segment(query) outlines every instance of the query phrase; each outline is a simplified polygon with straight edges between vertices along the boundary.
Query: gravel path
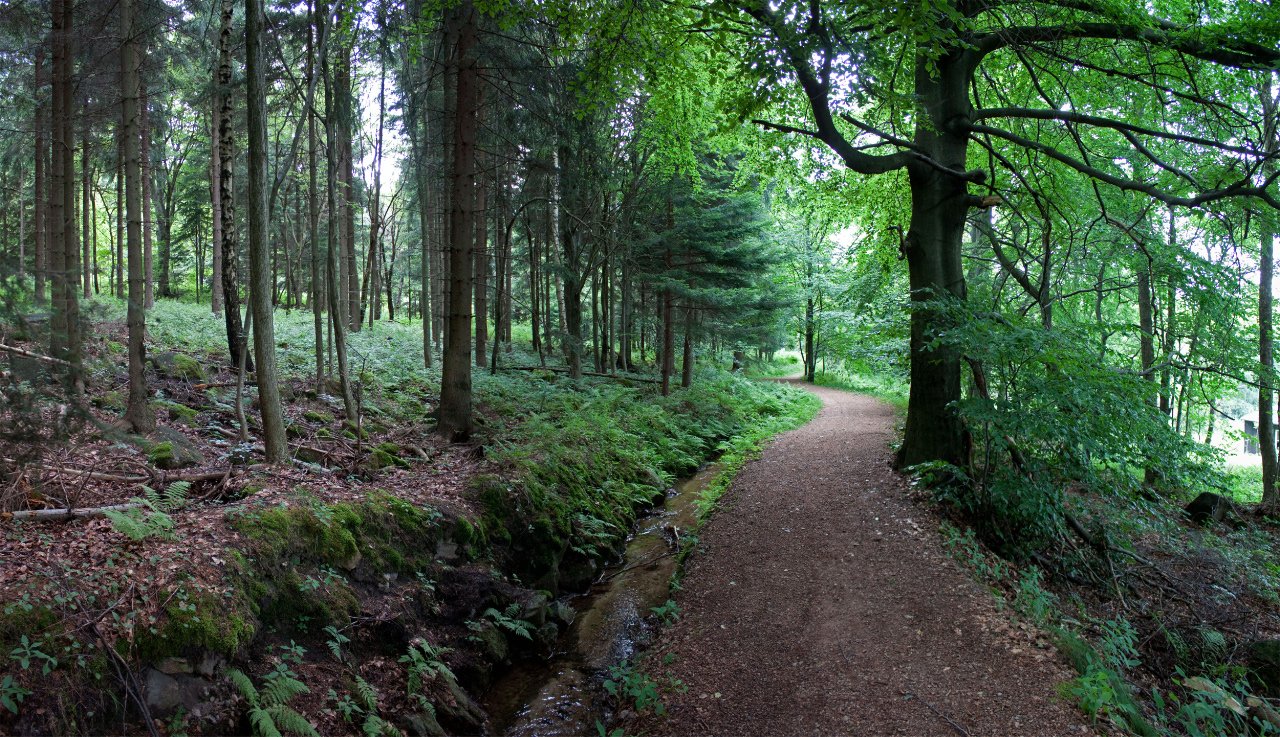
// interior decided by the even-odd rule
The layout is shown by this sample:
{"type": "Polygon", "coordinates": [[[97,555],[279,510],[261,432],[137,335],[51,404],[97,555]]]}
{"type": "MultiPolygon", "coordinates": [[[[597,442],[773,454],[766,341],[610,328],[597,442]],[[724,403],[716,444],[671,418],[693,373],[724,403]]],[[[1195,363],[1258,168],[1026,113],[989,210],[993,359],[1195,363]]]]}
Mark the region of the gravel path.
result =
{"type": "Polygon", "coordinates": [[[894,417],[891,407],[865,396],[810,386],[825,406],[814,422],[780,437],[741,472],[701,535],[701,550],[692,556],[680,595],[681,619],[661,636],[653,663],[673,653],[668,670],[687,685],[688,692],[666,697],[669,715],[643,724],[646,733],[677,736],[712,735],[988,736],[1093,734],[1084,717],[1058,696],[1057,686],[1074,675],[1037,633],[996,610],[992,595],[974,582],[944,552],[935,521],[908,499],[908,485],[889,466],[894,417]]]}

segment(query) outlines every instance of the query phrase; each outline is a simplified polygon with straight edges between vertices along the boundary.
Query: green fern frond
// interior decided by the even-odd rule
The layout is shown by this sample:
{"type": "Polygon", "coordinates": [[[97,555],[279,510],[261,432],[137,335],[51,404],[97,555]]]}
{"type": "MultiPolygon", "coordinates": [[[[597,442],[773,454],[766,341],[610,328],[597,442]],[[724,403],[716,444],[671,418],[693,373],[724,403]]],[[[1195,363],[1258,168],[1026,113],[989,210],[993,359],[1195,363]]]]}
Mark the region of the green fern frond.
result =
{"type": "Polygon", "coordinates": [[[314,726],[300,713],[282,704],[269,706],[266,710],[271,716],[278,727],[285,732],[303,737],[321,737],[314,726]]]}
{"type": "Polygon", "coordinates": [[[182,507],[187,502],[187,494],[191,487],[191,482],[186,480],[179,480],[170,484],[165,491],[160,506],[167,511],[173,511],[182,507]]]}
{"type": "Polygon", "coordinates": [[[377,706],[378,695],[375,688],[360,676],[356,676],[355,689],[359,702],[364,709],[371,712],[376,710],[377,706]]]}
{"type": "Polygon", "coordinates": [[[271,674],[267,679],[261,689],[262,701],[267,706],[283,705],[298,695],[311,692],[305,684],[293,677],[276,673],[271,674]]]}
{"type": "Polygon", "coordinates": [[[258,737],[283,737],[276,725],[272,715],[269,711],[256,706],[254,706],[250,711],[249,717],[254,733],[258,737]]]}
{"type": "Polygon", "coordinates": [[[235,668],[227,668],[224,673],[239,693],[252,705],[256,707],[260,701],[259,693],[252,681],[246,674],[235,668]]]}
{"type": "Polygon", "coordinates": [[[400,737],[401,733],[399,729],[385,720],[375,714],[369,714],[366,718],[362,726],[362,731],[366,737],[400,737]]]}

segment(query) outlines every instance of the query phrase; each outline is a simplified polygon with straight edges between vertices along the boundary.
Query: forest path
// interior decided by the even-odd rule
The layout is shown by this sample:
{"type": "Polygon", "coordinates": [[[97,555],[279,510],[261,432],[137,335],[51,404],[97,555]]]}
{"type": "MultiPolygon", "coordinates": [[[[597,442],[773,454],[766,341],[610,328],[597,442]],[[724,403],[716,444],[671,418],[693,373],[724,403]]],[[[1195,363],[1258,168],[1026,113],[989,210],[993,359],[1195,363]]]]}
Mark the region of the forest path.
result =
{"type": "Polygon", "coordinates": [[[668,717],[646,720],[647,732],[684,737],[695,735],[892,735],[1047,736],[1092,734],[1083,716],[1058,696],[1057,686],[1074,675],[1051,647],[996,609],[994,599],[946,554],[935,522],[908,498],[909,485],[888,466],[895,418],[892,407],[868,397],[823,387],[804,386],[821,398],[825,406],[815,421],[779,437],[738,475],[716,514],[700,533],[701,549],[691,557],[680,595],[681,619],[659,636],[650,671],[668,671],[687,685],[687,693],[666,695],[668,717]],[[669,666],[659,666],[665,654],[675,655],[669,666]]]}

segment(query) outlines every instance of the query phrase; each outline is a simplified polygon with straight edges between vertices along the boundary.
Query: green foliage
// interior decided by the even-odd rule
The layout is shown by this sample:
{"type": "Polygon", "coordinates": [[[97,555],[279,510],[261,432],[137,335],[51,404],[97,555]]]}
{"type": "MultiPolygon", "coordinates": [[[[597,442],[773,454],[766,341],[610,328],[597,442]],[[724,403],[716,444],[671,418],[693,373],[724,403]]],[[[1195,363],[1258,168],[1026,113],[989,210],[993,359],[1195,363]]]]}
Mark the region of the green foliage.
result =
{"type": "Polygon", "coordinates": [[[41,649],[45,642],[38,640],[32,640],[24,633],[20,638],[19,644],[9,653],[10,660],[16,662],[22,670],[27,670],[34,664],[39,664],[42,675],[47,675],[58,666],[58,660],[41,649]]]}
{"type": "Polygon", "coordinates": [[[491,620],[500,628],[519,637],[532,641],[532,635],[533,627],[531,623],[519,618],[520,607],[519,603],[512,603],[503,611],[490,607],[483,612],[483,616],[491,620]]]}
{"type": "Polygon", "coordinates": [[[456,680],[454,674],[444,661],[444,657],[451,649],[433,645],[424,639],[412,641],[406,654],[399,658],[399,662],[405,664],[407,671],[407,688],[410,699],[420,696],[428,683],[442,677],[450,681],[456,680]]]}
{"type": "Polygon", "coordinates": [[[650,612],[654,614],[664,625],[669,625],[678,620],[680,612],[678,604],[673,599],[669,599],[661,605],[650,608],[650,612]]]}
{"type": "Polygon", "coordinates": [[[19,713],[19,706],[24,699],[33,692],[20,686],[11,675],[6,675],[0,682],[0,706],[8,710],[15,715],[19,713]]]}
{"type": "Polygon", "coordinates": [[[654,499],[653,474],[669,477],[689,476],[707,457],[733,452],[729,444],[752,444],[796,423],[796,417],[811,410],[817,402],[807,393],[783,386],[753,382],[721,371],[702,371],[692,386],[662,398],[651,385],[633,387],[614,382],[571,382],[559,377],[517,376],[477,377],[477,386],[485,404],[497,415],[521,418],[518,422],[495,432],[490,444],[491,458],[512,468],[515,485],[496,478],[478,478],[473,484],[483,509],[482,526],[488,540],[517,548],[521,553],[513,562],[521,575],[551,568],[566,549],[599,556],[621,543],[638,509],[654,499]]]}
{"type": "Polygon", "coordinates": [[[143,485],[144,497],[133,497],[129,502],[138,506],[124,509],[108,509],[104,511],[104,516],[111,521],[116,530],[135,541],[139,541],[153,537],[173,539],[174,521],[169,514],[182,508],[186,502],[186,495],[191,485],[188,481],[174,481],[162,493],[143,485]]]}
{"type": "Polygon", "coordinates": [[[626,660],[608,669],[608,677],[603,683],[603,687],[610,696],[633,704],[637,713],[652,712],[660,717],[666,713],[665,705],[662,700],[662,694],[668,690],[682,693],[686,687],[679,680],[668,675],[666,683],[661,684],[642,671],[635,668],[630,661],[626,660]]]}
{"type": "Polygon", "coordinates": [[[285,733],[308,737],[320,737],[315,727],[302,715],[287,704],[296,697],[310,692],[309,688],[300,680],[287,662],[292,656],[286,652],[285,656],[263,679],[259,686],[250,677],[238,669],[228,668],[224,673],[239,693],[250,704],[249,719],[255,734],[259,737],[281,737],[285,733]]]}

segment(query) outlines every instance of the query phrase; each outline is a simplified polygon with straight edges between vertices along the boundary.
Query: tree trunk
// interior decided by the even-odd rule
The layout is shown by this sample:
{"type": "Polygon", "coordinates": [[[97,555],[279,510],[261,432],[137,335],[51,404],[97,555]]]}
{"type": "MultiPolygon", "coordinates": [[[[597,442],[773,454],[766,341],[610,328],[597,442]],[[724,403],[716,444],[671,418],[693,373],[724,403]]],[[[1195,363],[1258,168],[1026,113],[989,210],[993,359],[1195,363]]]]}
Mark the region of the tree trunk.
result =
{"type": "Polygon", "coordinates": [[[46,174],[46,165],[48,157],[48,140],[47,129],[48,109],[43,99],[43,88],[45,84],[44,60],[45,52],[42,45],[36,52],[34,76],[36,107],[34,117],[35,160],[34,165],[34,221],[35,236],[34,273],[34,300],[36,305],[43,305],[46,301],[46,282],[48,266],[49,223],[46,174]]]}
{"type": "MultiPolygon", "coordinates": [[[[82,287],[82,296],[88,300],[92,295],[91,273],[92,255],[90,250],[92,241],[90,228],[93,223],[91,216],[91,200],[90,132],[86,114],[86,120],[81,132],[81,250],[80,254],[82,287]]],[[[87,100],[82,106],[82,111],[87,113],[88,107],[87,100]]]]}
{"type": "MultiPolygon", "coordinates": [[[[944,296],[965,300],[966,290],[961,254],[968,203],[967,183],[963,179],[919,161],[907,166],[912,198],[910,226],[902,245],[907,258],[912,302],[910,392],[903,444],[894,460],[898,469],[929,461],[943,461],[967,468],[969,459],[970,437],[951,404],[961,398],[960,354],[948,346],[932,347],[932,326],[937,317],[924,303],[944,296]]],[[[924,113],[917,124],[914,143],[927,158],[954,171],[966,170],[967,135],[954,130],[953,122],[968,119],[971,111],[966,84],[977,61],[965,52],[952,51],[936,61],[936,73],[930,74],[931,60],[918,58],[915,82],[917,97],[924,113]]]]}
{"type": "MultiPolygon", "coordinates": [[[[660,305],[662,338],[661,343],[661,390],[663,396],[669,396],[671,387],[671,379],[674,372],[674,300],[671,288],[665,288],[662,293],[662,297],[660,305]]],[[[670,253],[666,259],[669,270],[671,263],[670,253]]]]}
{"type": "MultiPolygon", "coordinates": [[[[315,384],[317,392],[325,392],[325,354],[322,287],[323,269],[319,244],[319,224],[317,134],[315,115],[310,114],[307,123],[308,149],[308,240],[311,254],[310,269],[309,302],[313,316],[315,365],[315,384]]],[[[307,53],[307,79],[309,89],[314,90],[316,71],[316,49],[315,39],[326,20],[328,3],[324,0],[311,0],[312,23],[308,26],[307,53]]]]}
{"type": "MultiPolygon", "coordinates": [[[[486,347],[488,340],[488,267],[487,182],[482,179],[477,184],[475,196],[476,202],[474,260],[474,275],[475,363],[477,367],[484,367],[486,360],[486,347]]],[[[481,105],[483,96],[481,92],[481,105]]]]}
{"type": "MultiPolygon", "coordinates": [[[[236,225],[234,195],[234,132],[233,128],[231,36],[233,8],[233,0],[221,0],[222,4],[219,56],[218,83],[221,106],[219,121],[220,202],[222,210],[222,267],[220,275],[223,290],[224,314],[231,364],[239,367],[241,347],[244,343],[243,324],[240,314],[238,237],[236,225]]],[[[253,370],[253,363],[246,358],[246,370],[253,370]]]]}
{"type": "Polygon", "coordinates": [[[246,32],[246,58],[248,155],[249,239],[250,307],[253,314],[254,353],[257,366],[258,403],[260,409],[266,460],[270,463],[281,463],[287,459],[287,447],[277,378],[273,321],[268,208],[266,87],[262,43],[265,21],[262,0],[245,0],[246,32]]]}
{"type": "Polygon", "coordinates": [[[146,288],[146,309],[151,309],[154,305],[155,286],[153,264],[153,191],[151,153],[151,143],[152,129],[150,124],[149,103],[149,95],[145,83],[140,82],[142,181],[143,231],[144,261],[146,288]]]}
{"type": "Polygon", "coordinates": [[[125,243],[127,238],[126,234],[125,191],[124,187],[125,171],[123,151],[125,143],[123,136],[124,123],[122,119],[118,139],[119,159],[116,169],[116,223],[115,256],[113,261],[115,292],[115,297],[123,299],[125,296],[125,243]]]}
{"type": "MultiPolygon", "coordinates": [[[[350,382],[346,350],[347,308],[346,292],[341,281],[340,256],[341,244],[341,212],[339,204],[339,164],[341,149],[337,105],[326,105],[325,123],[326,133],[327,193],[327,250],[326,248],[330,342],[336,362],[340,390],[347,422],[354,427],[358,416],[358,410],[350,382]]],[[[325,100],[334,101],[335,75],[331,71],[328,55],[319,55],[325,90],[325,100]]]]}
{"type": "MultiPolygon", "coordinates": [[[[431,368],[433,364],[433,314],[431,257],[434,247],[429,236],[433,225],[430,208],[429,194],[431,187],[431,179],[428,167],[427,146],[429,126],[429,119],[423,93],[418,85],[414,85],[408,94],[408,128],[415,173],[416,197],[420,242],[420,294],[419,311],[422,319],[424,367],[431,368]]],[[[425,52],[424,44],[420,43],[418,50],[422,77],[430,79],[430,66],[429,57],[425,52]]],[[[413,17],[421,17],[421,0],[412,0],[410,6],[413,17]]],[[[405,58],[405,79],[412,78],[409,60],[413,57],[406,51],[405,58]]]]}
{"type": "Polygon", "coordinates": [[[450,233],[450,270],[448,336],[442,362],[442,382],[437,431],[451,440],[458,441],[468,438],[472,429],[471,346],[471,300],[476,182],[476,143],[480,97],[479,76],[474,50],[477,40],[477,17],[471,0],[464,0],[450,14],[449,23],[454,26],[456,39],[450,64],[456,67],[450,233]]]}
{"type": "Polygon", "coordinates": [[[75,175],[74,88],[72,49],[72,0],[55,0],[51,3],[53,54],[52,98],[52,170],[50,214],[54,221],[51,246],[54,283],[51,349],[52,355],[65,361],[70,368],[67,377],[68,390],[78,400],[83,395],[82,352],[79,307],[76,286],[79,269],[79,252],[75,222],[76,179],[75,175]]]}
{"type": "Polygon", "coordinates": [[[140,113],[139,56],[137,37],[133,23],[134,0],[120,0],[119,7],[122,45],[121,52],[122,118],[123,128],[121,136],[124,172],[128,251],[128,298],[127,309],[128,349],[128,400],[123,421],[133,432],[144,434],[152,432],[156,425],[155,414],[149,403],[145,374],[145,288],[142,258],[141,213],[140,113]]]}
{"type": "Polygon", "coordinates": [[[338,50],[336,67],[334,71],[332,104],[336,116],[339,159],[338,164],[340,221],[343,265],[342,282],[347,301],[346,312],[349,327],[354,333],[360,330],[362,319],[361,289],[356,252],[354,219],[355,215],[353,181],[353,102],[351,70],[352,49],[344,44],[338,50]]]}
{"type": "Polygon", "coordinates": [[[221,186],[221,145],[220,140],[222,105],[220,92],[215,88],[212,98],[212,120],[210,130],[210,179],[211,213],[211,243],[212,257],[210,287],[210,301],[212,313],[216,315],[223,311],[224,295],[221,277],[223,269],[223,240],[221,186]]]}
{"type": "MultiPolygon", "coordinates": [[[[1260,303],[1259,327],[1260,331],[1260,361],[1263,366],[1264,380],[1259,383],[1264,387],[1268,387],[1274,379],[1272,293],[1272,281],[1274,269],[1274,222],[1266,215],[1275,216],[1273,211],[1258,219],[1261,256],[1260,303]]],[[[1263,464],[1263,487],[1261,503],[1262,509],[1273,515],[1280,511],[1280,491],[1277,487],[1277,443],[1272,411],[1272,393],[1268,388],[1259,388],[1259,443],[1263,464]],[[1268,419],[1264,435],[1263,422],[1264,415],[1268,419]]],[[[1280,112],[1277,108],[1269,74],[1262,87],[1262,105],[1264,116],[1263,147],[1273,157],[1280,149],[1280,112]]],[[[1276,166],[1273,158],[1263,169],[1267,176],[1274,174],[1276,166]]],[[[1275,410],[1280,414],[1280,406],[1275,410]]]]}
{"type": "Polygon", "coordinates": [[[814,299],[811,294],[806,300],[804,330],[804,346],[803,350],[804,374],[805,381],[814,382],[816,378],[815,328],[814,305],[814,299]]]}
{"type": "Polygon", "coordinates": [[[681,384],[682,388],[688,388],[692,386],[695,359],[694,348],[694,338],[695,314],[692,304],[685,307],[683,356],[682,361],[682,373],[681,384]]]}

